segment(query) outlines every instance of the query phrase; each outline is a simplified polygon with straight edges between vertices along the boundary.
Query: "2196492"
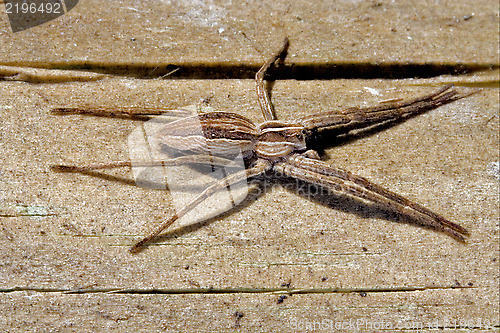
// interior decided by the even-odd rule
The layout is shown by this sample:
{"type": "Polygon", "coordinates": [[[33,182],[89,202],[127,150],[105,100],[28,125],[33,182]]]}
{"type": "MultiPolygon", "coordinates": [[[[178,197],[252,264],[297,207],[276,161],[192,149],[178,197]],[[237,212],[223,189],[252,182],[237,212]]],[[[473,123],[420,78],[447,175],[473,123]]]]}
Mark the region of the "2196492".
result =
{"type": "Polygon", "coordinates": [[[36,13],[45,14],[63,14],[64,10],[60,2],[27,2],[19,3],[5,2],[6,9],[6,13],[9,14],[38,14],[36,13]]]}

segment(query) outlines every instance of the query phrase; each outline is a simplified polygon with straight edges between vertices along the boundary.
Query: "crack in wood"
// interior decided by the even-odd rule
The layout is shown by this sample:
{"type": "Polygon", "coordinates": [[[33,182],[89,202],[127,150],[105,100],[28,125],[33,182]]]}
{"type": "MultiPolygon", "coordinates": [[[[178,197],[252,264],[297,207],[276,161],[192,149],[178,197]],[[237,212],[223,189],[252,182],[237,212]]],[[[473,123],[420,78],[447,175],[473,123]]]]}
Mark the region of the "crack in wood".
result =
{"type": "Polygon", "coordinates": [[[435,286],[413,287],[397,287],[375,288],[281,288],[202,288],[180,289],[132,289],[110,288],[75,289],[53,288],[42,288],[20,287],[6,288],[0,289],[0,293],[7,293],[27,291],[46,293],[83,294],[99,293],[116,294],[136,294],[143,295],[166,294],[261,294],[265,293],[270,294],[286,294],[290,295],[297,294],[320,294],[337,293],[341,294],[354,293],[365,293],[381,293],[404,292],[411,292],[433,290],[466,289],[477,288],[473,286],[461,286],[453,285],[451,286],[435,286]]]}
{"type": "MultiPolygon", "coordinates": [[[[499,64],[487,63],[401,63],[379,62],[359,62],[355,63],[339,62],[325,62],[321,63],[292,63],[279,66],[270,70],[273,80],[284,80],[288,79],[303,80],[361,79],[381,79],[430,78],[445,75],[455,75],[468,74],[480,71],[494,70],[500,68],[499,64]]],[[[54,70],[67,71],[77,81],[99,80],[109,75],[130,77],[146,79],[156,78],[161,79],[253,79],[260,65],[221,63],[205,64],[201,63],[159,64],[99,63],[85,63],[16,63],[0,64],[6,68],[12,66],[29,70],[54,70]],[[88,73],[99,74],[104,76],[88,77],[88,73]],[[78,72],[87,74],[76,75],[78,72]]]]}

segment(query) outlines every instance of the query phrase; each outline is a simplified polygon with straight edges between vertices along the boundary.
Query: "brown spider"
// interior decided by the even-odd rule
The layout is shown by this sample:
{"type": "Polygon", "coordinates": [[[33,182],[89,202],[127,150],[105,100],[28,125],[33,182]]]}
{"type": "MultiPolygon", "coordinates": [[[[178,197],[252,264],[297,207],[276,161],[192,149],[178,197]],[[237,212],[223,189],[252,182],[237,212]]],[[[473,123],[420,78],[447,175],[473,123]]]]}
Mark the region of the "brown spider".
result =
{"type": "MultiPolygon", "coordinates": [[[[462,242],[469,233],[465,228],[446,219],[424,207],[377,185],[364,178],[321,161],[316,151],[308,149],[307,142],[323,130],[337,130],[344,133],[404,119],[467,96],[461,95],[450,85],[424,96],[409,100],[393,102],[374,107],[364,108],[351,108],[342,113],[330,112],[303,117],[292,121],[276,121],[264,79],[269,68],[279,59],[285,57],[289,43],[287,38],[284,43],[277,53],[263,65],[256,75],[257,94],[265,121],[258,125],[238,114],[226,112],[209,112],[181,119],[167,124],[157,134],[161,145],[182,152],[195,154],[158,162],[159,165],[179,165],[191,163],[211,164],[226,163],[234,153],[235,146],[241,151],[245,162],[246,169],[231,174],[208,187],[193,200],[132,247],[131,251],[136,251],[157,236],[181,217],[218,191],[228,186],[268,172],[274,172],[322,187],[336,193],[362,199],[379,205],[400,215],[412,218],[419,223],[444,232],[462,242]],[[193,127],[193,117],[201,124],[202,134],[193,127]]],[[[101,109],[58,108],[52,111],[59,114],[78,113],[114,116],[140,116],[162,114],[163,110],[150,110],[142,111],[132,110],[112,111],[101,109]]],[[[73,172],[131,166],[130,161],[113,162],[79,166],[54,166],[55,170],[73,172]]]]}

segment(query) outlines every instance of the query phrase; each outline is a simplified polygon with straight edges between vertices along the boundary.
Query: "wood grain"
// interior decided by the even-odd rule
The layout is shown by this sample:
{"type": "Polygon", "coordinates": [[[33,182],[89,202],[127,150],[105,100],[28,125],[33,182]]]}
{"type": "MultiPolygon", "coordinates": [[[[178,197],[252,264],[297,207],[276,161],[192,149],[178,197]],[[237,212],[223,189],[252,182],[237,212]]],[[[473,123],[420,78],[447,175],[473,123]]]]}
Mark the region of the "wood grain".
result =
{"type": "Polygon", "coordinates": [[[58,20],[13,36],[5,20],[0,22],[1,64],[63,68],[64,63],[105,66],[106,79],[86,74],[83,82],[65,73],[52,72],[37,76],[5,74],[10,81],[0,81],[0,160],[0,247],[0,327],[7,331],[270,331],[353,330],[350,323],[360,323],[359,331],[381,331],[385,322],[389,332],[409,328],[429,330],[436,324],[444,331],[498,331],[498,230],[498,128],[498,70],[428,79],[384,80],[279,80],[273,84],[272,97],[279,119],[291,119],[323,111],[373,105],[383,100],[419,95],[446,83],[484,87],[483,92],[387,129],[352,141],[333,142],[323,153],[330,163],[360,175],[419,202],[472,231],[467,246],[436,232],[398,222],[383,212],[345,198],[304,196],[297,184],[281,183],[258,196],[258,189],[237,209],[199,225],[181,226],[165,236],[159,244],[138,255],[130,255],[126,249],[155,222],[172,214],[167,193],[136,188],[127,170],[115,170],[106,177],[53,173],[48,166],[61,162],[86,163],[127,158],[126,138],[138,121],[80,116],[53,116],[48,110],[62,105],[127,106],[174,108],[200,103],[262,122],[253,80],[148,80],[117,76],[107,68],[124,64],[121,74],[168,64],[226,64],[258,67],[287,34],[291,38],[290,61],[308,64],[376,62],[498,65],[498,9],[489,2],[423,2],[412,7],[407,2],[340,2],[335,6],[320,3],[318,8],[304,2],[248,5],[243,8],[215,1],[185,7],[182,11],[166,2],[149,2],[138,7],[136,2],[110,2],[104,7],[89,0],[58,20]],[[216,25],[204,25],[210,15],[216,15],[216,25]],[[241,19],[242,14],[255,16],[255,20],[241,19]]]}

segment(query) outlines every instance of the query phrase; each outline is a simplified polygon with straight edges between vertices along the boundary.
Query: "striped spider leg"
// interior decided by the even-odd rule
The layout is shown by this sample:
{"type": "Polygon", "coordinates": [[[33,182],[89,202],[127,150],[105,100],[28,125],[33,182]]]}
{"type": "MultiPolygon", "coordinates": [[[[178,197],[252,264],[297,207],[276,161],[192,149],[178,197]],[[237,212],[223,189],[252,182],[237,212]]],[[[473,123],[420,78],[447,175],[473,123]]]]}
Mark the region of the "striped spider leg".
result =
{"type": "MultiPolygon", "coordinates": [[[[256,75],[257,94],[265,122],[258,125],[238,114],[226,112],[208,112],[178,120],[167,124],[157,134],[161,145],[183,151],[197,152],[196,155],[183,156],[168,160],[155,162],[162,165],[205,164],[211,165],[226,164],[236,147],[242,154],[245,162],[246,169],[234,173],[210,185],[201,193],[132,247],[131,251],[136,252],[180,218],[218,191],[238,182],[269,172],[275,172],[325,188],[337,194],[346,195],[373,203],[398,214],[412,219],[421,224],[446,233],[457,240],[464,241],[469,232],[459,225],[449,221],[424,207],[377,185],[364,178],[330,165],[320,160],[316,151],[308,149],[307,143],[323,130],[333,130],[343,133],[371,128],[378,125],[399,121],[467,96],[459,93],[451,86],[446,86],[432,93],[415,99],[386,103],[376,107],[360,108],[350,108],[341,113],[330,112],[304,117],[291,121],[276,120],[268,92],[265,86],[265,77],[270,67],[279,59],[284,59],[289,44],[286,38],[281,48],[262,67],[256,75]],[[203,131],[203,136],[192,127],[192,117],[196,117],[203,131]]],[[[53,166],[60,171],[81,171],[133,166],[129,160],[112,162],[74,166],[53,166]]],[[[96,113],[91,110],[60,108],[53,111],[57,113],[86,113],[108,116],[115,114],[102,109],[96,113]]],[[[137,111],[124,114],[133,117],[148,116],[152,113],[137,111]]]]}

